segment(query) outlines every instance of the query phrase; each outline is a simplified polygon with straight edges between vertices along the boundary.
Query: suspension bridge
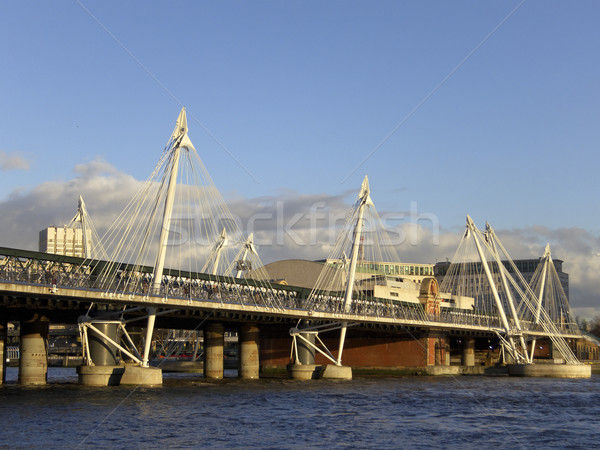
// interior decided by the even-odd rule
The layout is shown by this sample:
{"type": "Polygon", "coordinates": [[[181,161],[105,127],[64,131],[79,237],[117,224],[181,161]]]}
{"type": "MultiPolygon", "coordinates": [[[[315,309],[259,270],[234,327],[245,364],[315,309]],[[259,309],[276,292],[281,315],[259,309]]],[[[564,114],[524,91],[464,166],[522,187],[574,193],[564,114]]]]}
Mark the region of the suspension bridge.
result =
{"type": "MultiPolygon", "coordinates": [[[[82,198],[73,221],[81,227],[85,242],[85,259],[0,247],[0,310],[7,320],[21,320],[27,348],[21,349],[23,384],[41,383],[45,373],[32,367],[44,365],[32,355],[43,354],[43,317],[79,323],[85,361],[79,379],[110,384],[119,361],[109,361],[115,348],[132,363],[126,367],[134,383],[159,384],[163,377],[151,365],[151,345],[157,320],[162,328],[205,329],[205,375],[222,378],[223,323],[239,323],[240,336],[240,376],[255,379],[265,359],[282,360],[282,348],[287,346],[287,360],[298,378],[314,376],[315,358],[323,360],[330,377],[350,378],[353,362],[365,358],[364,333],[384,333],[384,342],[394,341],[394,333],[418,342],[424,356],[416,365],[444,364],[442,354],[448,352],[448,335],[464,337],[464,365],[473,365],[474,337],[494,337],[500,344],[503,360],[523,367],[534,366],[536,343],[544,339],[560,354],[562,370],[581,377],[590,371],[578,362],[568,341],[581,337],[547,248],[531,283],[525,281],[490,225],[482,233],[468,216],[464,235],[445,277],[440,282],[431,276],[423,279],[418,290],[407,293],[401,276],[366,274],[359,269],[369,262],[400,262],[374,206],[366,176],[356,201],[349,211],[332,250],[313,289],[273,284],[265,271],[251,235],[246,238],[211,179],[189,137],[185,108],[181,112],[155,169],[100,240],[82,198]],[[126,329],[136,323],[146,329],[142,342],[135,342],[126,329]],[[259,328],[276,330],[262,340],[259,359],[259,328]]],[[[398,353],[407,352],[407,340],[398,339],[398,353]]]]}

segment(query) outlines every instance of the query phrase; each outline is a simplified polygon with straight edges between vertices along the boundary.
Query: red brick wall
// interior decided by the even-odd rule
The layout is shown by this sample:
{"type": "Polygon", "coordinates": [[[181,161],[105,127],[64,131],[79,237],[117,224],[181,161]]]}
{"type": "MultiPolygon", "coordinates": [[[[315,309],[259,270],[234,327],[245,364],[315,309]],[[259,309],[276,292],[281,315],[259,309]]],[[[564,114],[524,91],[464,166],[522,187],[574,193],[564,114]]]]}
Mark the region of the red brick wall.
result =
{"type": "MultiPolygon", "coordinates": [[[[426,339],[416,339],[411,336],[407,336],[355,331],[349,328],[343,352],[342,364],[357,367],[422,367],[426,365],[426,339]]],[[[289,327],[273,326],[260,326],[260,360],[262,366],[283,366],[289,363],[292,343],[292,339],[289,333],[289,327]]],[[[339,330],[319,335],[336,358],[339,342],[339,330]]],[[[316,364],[326,364],[331,362],[317,352],[316,357],[316,364]]],[[[435,358],[435,343],[429,352],[431,358],[435,358]]],[[[431,364],[436,360],[432,359],[431,364]]]]}

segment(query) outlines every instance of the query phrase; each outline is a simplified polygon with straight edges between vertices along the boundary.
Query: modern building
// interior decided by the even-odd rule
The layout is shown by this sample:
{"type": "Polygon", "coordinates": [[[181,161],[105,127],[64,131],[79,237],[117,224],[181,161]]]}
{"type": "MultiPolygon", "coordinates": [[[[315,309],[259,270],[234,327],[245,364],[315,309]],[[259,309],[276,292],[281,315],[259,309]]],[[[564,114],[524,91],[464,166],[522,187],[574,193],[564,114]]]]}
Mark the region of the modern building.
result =
{"type": "MultiPolygon", "coordinates": [[[[368,278],[373,275],[398,276],[412,280],[420,283],[424,277],[429,277],[434,276],[434,264],[420,264],[389,262],[375,262],[359,260],[356,267],[357,278],[368,278]]],[[[329,259],[325,262],[335,267],[339,266],[344,263],[339,260],[333,260],[329,259]]]]}
{"type": "Polygon", "coordinates": [[[47,253],[86,258],[95,257],[99,257],[98,252],[99,248],[93,249],[93,236],[97,239],[97,234],[89,216],[84,201],[80,195],[77,212],[69,224],[62,227],[51,226],[39,232],[39,251],[47,253]]]}
{"type": "Polygon", "coordinates": [[[92,234],[91,230],[87,229],[85,238],[82,228],[57,227],[53,226],[40,231],[39,236],[39,251],[48,253],[79,257],[85,258],[89,256],[91,248],[87,248],[91,245],[92,239],[92,234]]]}
{"type": "MultiPolygon", "coordinates": [[[[312,289],[325,265],[334,270],[343,263],[339,260],[313,261],[294,259],[288,259],[271,263],[264,266],[272,282],[278,282],[300,287],[312,289]]],[[[369,279],[376,276],[401,277],[416,284],[417,293],[421,282],[425,277],[432,277],[434,273],[434,264],[418,264],[383,262],[376,262],[358,261],[356,271],[357,280],[369,279]]]]}
{"type": "MultiPolygon", "coordinates": [[[[524,259],[514,260],[515,266],[523,276],[527,282],[530,282],[542,258],[535,259],[524,259]]],[[[567,299],[569,298],[569,275],[563,271],[563,261],[561,260],[552,258],[558,276],[567,299]]],[[[447,272],[452,262],[447,261],[445,262],[439,262],[434,265],[434,274],[440,283],[447,272]]],[[[508,270],[512,273],[512,269],[508,261],[503,261],[503,263],[508,270]]]]}

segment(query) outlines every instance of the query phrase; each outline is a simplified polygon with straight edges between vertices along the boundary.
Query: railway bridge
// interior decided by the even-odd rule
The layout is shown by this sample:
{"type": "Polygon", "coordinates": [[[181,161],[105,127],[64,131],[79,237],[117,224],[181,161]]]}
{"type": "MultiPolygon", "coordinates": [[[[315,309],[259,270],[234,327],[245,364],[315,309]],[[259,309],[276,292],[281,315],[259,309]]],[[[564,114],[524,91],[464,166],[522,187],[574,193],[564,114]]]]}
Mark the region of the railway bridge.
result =
{"type": "Polygon", "coordinates": [[[540,341],[545,341],[578,376],[579,365],[568,342],[580,337],[564,293],[558,290],[549,247],[540,262],[539,275],[528,284],[506,260],[512,261],[491,227],[480,233],[469,216],[461,245],[443,281],[427,276],[416,290],[406,294],[402,277],[383,273],[366,276],[356,269],[369,261],[399,261],[373,204],[367,177],[313,289],[308,289],[272,283],[261,262],[251,236],[245,238],[203,165],[189,137],[184,108],[153,173],[100,241],[88,241],[95,231],[81,200],[79,214],[87,256],[81,258],[0,247],[0,350],[4,348],[6,321],[21,321],[20,379],[21,384],[45,384],[48,322],[79,323],[85,364],[79,369],[80,381],[89,384],[161,384],[162,372],[150,365],[155,327],[204,331],[204,374],[210,378],[223,378],[223,339],[227,328],[239,332],[240,377],[257,379],[261,368],[289,365],[295,378],[311,378],[318,375],[350,379],[352,367],[446,367],[458,354],[461,367],[474,367],[482,341],[501,349],[501,359],[524,367],[534,365],[540,341]],[[137,342],[130,332],[133,327],[144,330],[137,342]]]}

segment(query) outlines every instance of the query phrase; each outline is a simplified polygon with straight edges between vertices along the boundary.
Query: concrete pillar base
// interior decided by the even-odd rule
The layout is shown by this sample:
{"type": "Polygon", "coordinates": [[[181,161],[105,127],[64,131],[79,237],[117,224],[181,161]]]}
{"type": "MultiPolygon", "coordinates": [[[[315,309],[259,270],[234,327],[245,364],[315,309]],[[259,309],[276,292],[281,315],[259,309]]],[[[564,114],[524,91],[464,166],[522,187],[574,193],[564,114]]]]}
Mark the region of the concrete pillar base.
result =
{"type": "Polygon", "coordinates": [[[508,367],[508,373],[512,376],[535,377],[566,378],[591,378],[591,366],[584,364],[510,364],[508,367]]]}
{"type": "Polygon", "coordinates": [[[463,371],[461,366],[452,366],[446,365],[448,366],[427,366],[426,371],[427,375],[437,376],[452,375],[460,375],[463,371]]]}
{"type": "Polygon", "coordinates": [[[475,339],[471,338],[465,338],[463,343],[463,347],[462,364],[465,366],[475,366],[475,339]]]}
{"type": "Polygon", "coordinates": [[[49,326],[49,321],[44,317],[38,316],[37,313],[32,320],[21,323],[19,374],[18,381],[20,385],[25,386],[45,385],[47,381],[48,358],[47,357],[47,342],[49,326]]]}
{"type": "Polygon", "coordinates": [[[148,368],[135,365],[99,366],[86,366],[85,365],[77,367],[78,378],[79,384],[90,386],[107,386],[130,385],[140,385],[147,386],[162,385],[162,372],[160,369],[151,367],[148,368]]]}
{"type": "Polygon", "coordinates": [[[204,377],[210,379],[222,379],[224,375],[224,362],[223,358],[224,340],[224,326],[220,323],[209,323],[205,331],[205,352],[204,377]]]}
{"type": "Polygon", "coordinates": [[[240,326],[239,345],[239,377],[243,379],[258,379],[260,366],[259,361],[259,351],[258,347],[259,339],[259,329],[256,325],[244,324],[240,326]]]}
{"type": "Polygon", "coordinates": [[[121,385],[151,386],[162,385],[163,381],[161,369],[153,367],[141,367],[137,365],[125,365],[123,374],[120,381],[121,385]]]}
{"type": "Polygon", "coordinates": [[[304,340],[300,339],[297,340],[298,352],[298,359],[301,364],[314,365],[315,363],[315,350],[314,345],[316,341],[316,334],[312,333],[301,333],[301,336],[308,340],[312,345],[307,344],[304,340]]]}
{"type": "MultiPolygon", "coordinates": [[[[117,356],[117,348],[111,344],[93,330],[88,330],[89,342],[89,350],[91,359],[96,366],[112,366],[119,365],[119,359],[117,356]]],[[[93,326],[116,342],[119,342],[118,333],[118,325],[115,323],[93,323],[93,326]]]]}
{"type": "Polygon", "coordinates": [[[349,366],[339,366],[331,364],[327,364],[323,368],[322,378],[331,379],[339,379],[352,380],[352,368],[349,366]]]}
{"type": "Polygon", "coordinates": [[[288,374],[291,379],[299,380],[303,380],[316,379],[320,378],[322,370],[322,366],[313,364],[289,364],[287,367],[288,374]]]}
{"type": "Polygon", "coordinates": [[[125,366],[90,366],[82,365],[77,368],[78,378],[79,384],[87,386],[118,386],[125,371],[125,366]]]}

